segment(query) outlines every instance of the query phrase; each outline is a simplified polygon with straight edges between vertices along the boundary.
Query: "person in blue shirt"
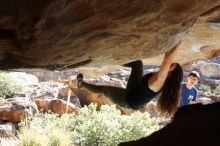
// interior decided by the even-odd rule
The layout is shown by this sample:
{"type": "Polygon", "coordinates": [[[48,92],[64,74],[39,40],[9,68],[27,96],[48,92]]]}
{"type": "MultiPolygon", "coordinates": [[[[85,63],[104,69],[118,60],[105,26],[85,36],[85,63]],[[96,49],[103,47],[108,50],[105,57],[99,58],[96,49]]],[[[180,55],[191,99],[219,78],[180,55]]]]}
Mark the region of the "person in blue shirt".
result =
{"type": "Polygon", "coordinates": [[[193,102],[191,101],[196,101],[197,99],[197,92],[198,92],[195,86],[197,84],[200,77],[199,73],[195,71],[191,71],[193,72],[190,72],[187,78],[187,82],[182,84],[182,90],[181,97],[180,106],[184,106],[189,104],[193,102]]]}
{"type": "Polygon", "coordinates": [[[107,97],[113,102],[121,107],[130,108],[136,110],[141,108],[153,99],[159,97],[158,103],[158,108],[162,114],[166,114],[171,115],[175,112],[179,105],[181,89],[181,85],[183,77],[183,72],[182,68],[179,64],[175,62],[176,51],[180,43],[179,43],[170,50],[171,51],[166,52],[159,71],[150,73],[143,76],[143,64],[141,60],[137,60],[126,64],[123,66],[131,67],[131,71],[126,88],[113,87],[111,86],[97,85],[85,82],[82,74],[77,74],[77,83],[79,88],[83,87],[95,93],[100,93],[107,97]]]}

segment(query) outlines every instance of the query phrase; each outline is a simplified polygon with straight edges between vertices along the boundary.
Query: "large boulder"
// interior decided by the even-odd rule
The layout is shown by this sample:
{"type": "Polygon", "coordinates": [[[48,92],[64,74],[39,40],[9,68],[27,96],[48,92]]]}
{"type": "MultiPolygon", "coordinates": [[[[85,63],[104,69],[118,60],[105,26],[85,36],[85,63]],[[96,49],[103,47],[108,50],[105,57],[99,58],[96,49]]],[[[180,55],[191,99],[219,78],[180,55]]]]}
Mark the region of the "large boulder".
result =
{"type": "Polygon", "coordinates": [[[24,97],[14,97],[16,98],[4,99],[0,99],[0,120],[8,121],[13,122],[19,122],[23,120],[29,116],[34,114],[39,111],[38,110],[35,103],[28,99],[24,97]]]}
{"type": "Polygon", "coordinates": [[[119,146],[159,146],[163,145],[168,146],[197,146],[195,145],[202,146],[219,146],[220,142],[219,143],[220,119],[220,104],[218,101],[217,103],[205,105],[199,104],[195,104],[179,108],[172,121],[172,122],[160,130],[155,132],[149,136],[138,140],[124,143],[120,144],[119,146]]]}
{"type": "Polygon", "coordinates": [[[143,60],[145,64],[161,64],[162,56],[151,58],[166,52],[181,40],[183,40],[178,52],[177,61],[183,64],[194,60],[212,58],[220,54],[219,40],[220,36],[219,30],[220,0],[193,0],[189,1],[181,0],[127,0],[129,1],[113,0],[109,1],[105,0],[76,0],[72,1],[68,0],[6,0],[1,0],[0,5],[0,69],[5,70],[11,69],[38,68],[43,68],[51,70],[62,70],[76,67],[80,67],[80,70],[93,76],[98,76],[100,71],[108,72],[120,65],[139,59],[143,60]]]}
{"type": "Polygon", "coordinates": [[[220,79],[220,64],[216,63],[206,63],[201,65],[200,70],[201,74],[207,77],[216,79],[220,79]]]}
{"type": "Polygon", "coordinates": [[[200,61],[194,62],[191,64],[189,64],[183,68],[187,70],[186,71],[196,70],[197,71],[203,76],[206,78],[219,79],[220,79],[220,73],[219,75],[220,69],[220,63],[217,62],[215,63],[214,59],[213,62],[209,61],[200,61]]]}

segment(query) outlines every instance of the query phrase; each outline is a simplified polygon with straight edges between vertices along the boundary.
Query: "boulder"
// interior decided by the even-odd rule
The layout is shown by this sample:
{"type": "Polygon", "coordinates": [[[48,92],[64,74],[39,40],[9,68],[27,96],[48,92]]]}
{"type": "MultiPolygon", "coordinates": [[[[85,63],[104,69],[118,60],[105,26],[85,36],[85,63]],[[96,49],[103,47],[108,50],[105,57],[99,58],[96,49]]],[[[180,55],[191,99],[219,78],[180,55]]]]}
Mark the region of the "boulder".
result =
{"type": "Polygon", "coordinates": [[[189,71],[194,70],[198,71],[201,75],[207,78],[218,79],[220,79],[220,73],[219,75],[220,69],[220,64],[218,63],[216,63],[208,61],[199,61],[192,63],[193,64],[189,67],[191,68],[188,68],[189,71]]]}
{"type": "Polygon", "coordinates": [[[214,63],[208,63],[201,65],[201,66],[200,70],[202,74],[203,75],[207,77],[216,79],[220,79],[220,73],[219,75],[220,71],[220,64],[214,63]]]}
{"type": "Polygon", "coordinates": [[[218,102],[216,103],[204,105],[200,104],[195,104],[179,108],[175,115],[174,116],[172,122],[160,130],[153,133],[149,136],[138,140],[124,143],[120,144],[119,146],[159,146],[163,145],[170,146],[193,146],[197,145],[202,146],[219,146],[219,139],[220,124],[219,126],[220,118],[220,103],[218,102]]]}
{"type": "Polygon", "coordinates": [[[24,72],[10,72],[11,77],[18,83],[24,86],[28,86],[35,85],[39,82],[37,77],[31,74],[28,74],[24,72]]]}
{"type": "Polygon", "coordinates": [[[8,137],[14,137],[16,133],[16,128],[14,124],[10,122],[7,122],[3,124],[0,124],[0,137],[2,138],[5,137],[3,138],[8,137]]]}
{"type": "Polygon", "coordinates": [[[56,113],[60,115],[67,113],[73,113],[78,114],[79,112],[79,108],[74,105],[70,103],[68,103],[60,99],[53,99],[55,100],[51,100],[49,104],[49,110],[50,110],[54,113],[56,113]]]}
{"type": "Polygon", "coordinates": [[[35,98],[34,100],[37,105],[37,106],[39,109],[44,111],[45,112],[51,112],[56,113],[60,115],[67,113],[73,113],[78,114],[79,112],[79,108],[74,105],[70,103],[68,103],[65,101],[61,99],[49,99],[35,98]]]}
{"type": "Polygon", "coordinates": [[[0,5],[0,59],[0,70],[25,70],[25,68],[31,69],[64,70],[77,67],[83,72],[89,76],[98,76],[111,70],[115,69],[121,65],[138,59],[143,60],[144,64],[151,65],[158,65],[161,63],[163,54],[169,50],[182,39],[182,44],[178,49],[177,62],[183,64],[191,62],[195,60],[212,58],[220,54],[219,40],[220,36],[219,30],[220,0],[193,0],[189,1],[181,0],[130,0],[126,1],[116,0],[97,0],[93,1],[83,0],[52,0],[25,0],[21,1],[13,0],[1,0],[0,5]]]}
{"type": "Polygon", "coordinates": [[[1,99],[0,102],[0,120],[3,120],[13,122],[20,122],[20,121],[25,119],[27,116],[35,114],[37,111],[38,113],[38,109],[36,109],[36,104],[24,97],[14,97],[16,98],[5,99],[1,99]]]}

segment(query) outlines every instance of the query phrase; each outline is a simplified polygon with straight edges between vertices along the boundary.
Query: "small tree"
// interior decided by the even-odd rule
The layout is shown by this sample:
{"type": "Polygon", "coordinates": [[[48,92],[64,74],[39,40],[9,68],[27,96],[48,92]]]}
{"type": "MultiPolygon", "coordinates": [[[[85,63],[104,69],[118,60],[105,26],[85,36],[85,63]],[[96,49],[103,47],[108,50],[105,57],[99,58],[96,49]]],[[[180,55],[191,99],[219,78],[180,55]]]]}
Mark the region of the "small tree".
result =
{"type": "Polygon", "coordinates": [[[4,98],[12,96],[17,93],[23,90],[21,89],[23,88],[22,85],[21,85],[14,81],[10,74],[4,73],[0,73],[0,97],[3,97],[4,98]]]}
{"type": "Polygon", "coordinates": [[[148,113],[144,113],[136,112],[130,115],[131,116],[125,115],[121,115],[120,111],[114,106],[103,105],[100,110],[101,111],[96,111],[96,105],[92,104],[81,109],[80,115],[76,116],[75,121],[73,129],[75,143],[82,146],[92,145],[101,146],[115,146],[122,142],[139,139],[148,135],[155,131],[155,127],[152,125],[152,121],[148,113]]]}
{"type": "Polygon", "coordinates": [[[213,90],[214,94],[220,94],[220,85],[219,85],[213,90]]]}

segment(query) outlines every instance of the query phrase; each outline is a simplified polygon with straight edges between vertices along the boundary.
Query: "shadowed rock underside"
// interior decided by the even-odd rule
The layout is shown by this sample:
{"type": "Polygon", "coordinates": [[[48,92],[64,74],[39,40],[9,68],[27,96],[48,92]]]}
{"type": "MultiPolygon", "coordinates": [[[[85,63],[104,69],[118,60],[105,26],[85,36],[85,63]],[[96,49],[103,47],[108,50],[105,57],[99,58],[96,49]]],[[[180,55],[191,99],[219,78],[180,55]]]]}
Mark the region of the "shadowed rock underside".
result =
{"type": "Polygon", "coordinates": [[[109,1],[105,0],[37,0],[1,0],[0,5],[0,69],[3,70],[32,68],[54,70],[62,70],[70,68],[80,68],[82,72],[95,71],[97,76],[101,72],[108,72],[128,62],[138,59],[143,60],[145,64],[152,65],[159,65],[162,59],[162,55],[182,39],[182,43],[178,51],[177,62],[184,64],[200,59],[207,59],[220,55],[220,0],[189,0],[125,0],[113,0],[109,1]]]}

